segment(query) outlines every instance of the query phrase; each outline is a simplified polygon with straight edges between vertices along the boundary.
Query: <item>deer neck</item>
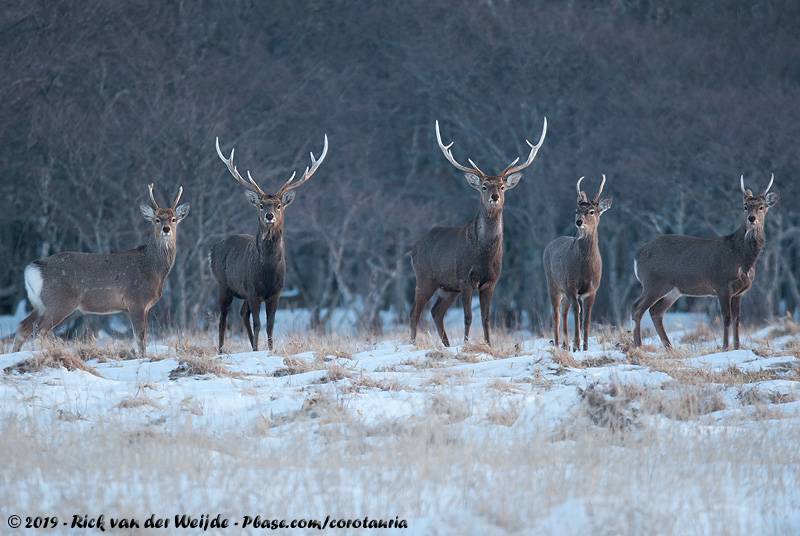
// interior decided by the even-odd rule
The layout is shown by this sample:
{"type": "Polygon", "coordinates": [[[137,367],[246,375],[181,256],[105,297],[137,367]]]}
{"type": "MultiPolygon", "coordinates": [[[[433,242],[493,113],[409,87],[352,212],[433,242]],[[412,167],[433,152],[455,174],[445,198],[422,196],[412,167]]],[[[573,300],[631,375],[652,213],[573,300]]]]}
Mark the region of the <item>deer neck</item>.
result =
{"type": "Polygon", "coordinates": [[[757,259],[766,241],[765,233],[763,227],[759,227],[748,231],[744,221],[739,229],[731,236],[734,249],[739,256],[741,261],[744,266],[752,266],[757,259]]]}
{"type": "Polygon", "coordinates": [[[145,253],[148,265],[152,268],[154,272],[161,275],[165,278],[170,272],[174,264],[176,256],[176,244],[173,236],[171,239],[164,239],[160,237],[153,238],[144,248],[145,253]]]}
{"type": "Polygon", "coordinates": [[[581,233],[580,229],[575,235],[573,245],[581,252],[590,252],[598,249],[598,236],[597,229],[595,228],[591,230],[585,230],[581,233]]]}
{"type": "Polygon", "coordinates": [[[267,231],[260,233],[259,237],[254,241],[257,253],[262,260],[265,259],[283,256],[284,247],[283,236],[283,231],[282,227],[275,227],[267,231]]]}
{"type": "Polygon", "coordinates": [[[503,233],[503,225],[502,208],[491,213],[482,205],[477,217],[472,222],[473,231],[480,242],[487,243],[498,242],[502,243],[503,233]]]}

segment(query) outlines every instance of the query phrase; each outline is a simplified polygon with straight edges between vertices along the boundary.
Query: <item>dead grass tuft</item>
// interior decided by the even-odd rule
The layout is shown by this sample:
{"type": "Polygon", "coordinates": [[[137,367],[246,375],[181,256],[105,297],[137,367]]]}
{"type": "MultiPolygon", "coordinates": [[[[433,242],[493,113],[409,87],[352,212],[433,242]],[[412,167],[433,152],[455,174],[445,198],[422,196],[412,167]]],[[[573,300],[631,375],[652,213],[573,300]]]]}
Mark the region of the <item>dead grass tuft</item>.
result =
{"type": "Polygon", "coordinates": [[[716,332],[710,326],[703,322],[699,322],[695,326],[693,330],[685,333],[682,337],[680,341],[681,344],[695,345],[715,341],[715,336],[716,332]]]}
{"type": "Polygon", "coordinates": [[[226,365],[221,362],[219,358],[212,358],[196,356],[188,356],[188,355],[179,359],[179,365],[168,374],[171,381],[181,377],[196,376],[203,376],[211,374],[222,377],[232,377],[235,375],[229,371],[226,365]]]}
{"type": "Polygon", "coordinates": [[[630,397],[616,384],[601,386],[595,383],[590,385],[584,390],[579,391],[586,413],[592,422],[615,433],[619,433],[628,429],[634,423],[630,397]]]}
{"type": "Polygon", "coordinates": [[[46,368],[64,368],[71,371],[80,370],[87,372],[96,376],[101,376],[95,369],[85,364],[78,354],[66,350],[62,347],[55,347],[50,349],[46,349],[43,353],[3,370],[6,372],[31,373],[43,371],[46,368]]]}
{"type": "Polygon", "coordinates": [[[556,363],[564,367],[573,368],[581,368],[581,364],[577,361],[569,351],[561,348],[554,348],[548,351],[552,356],[552,360],[556,363]]]}
{"type": "Polygon", "coordinates": [[[272,373],[272,376],[278,377],[305,373],[325,368],[325,361],[321,354],[317,354],[314,360],[309,361],[296,356],[290,356],[284,357],[283,362],[286,367],[285,369],[279,369],[272,373]]]}

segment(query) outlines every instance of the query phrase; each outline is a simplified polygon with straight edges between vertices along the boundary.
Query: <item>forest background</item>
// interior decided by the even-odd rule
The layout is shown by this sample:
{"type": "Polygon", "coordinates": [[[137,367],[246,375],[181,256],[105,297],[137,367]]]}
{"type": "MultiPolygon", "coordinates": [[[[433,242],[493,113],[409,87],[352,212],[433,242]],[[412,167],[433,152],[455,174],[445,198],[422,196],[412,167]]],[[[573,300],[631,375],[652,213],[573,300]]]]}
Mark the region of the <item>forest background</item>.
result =
{"type": "MultiPolygon", "coordinates": [[[[147,185],[154,181],[157,201],[170,203],[181,184],[192,211],[179,229],[177,261],[150,326],[203,327],[214,324],[216,285],[205,260],[212,244],[230,234],[256,231],[256,213],[215,153],[217,135],[226,154],[235,146],[238,169],[249,170],[264,190],[275,191],[295,169],[301,173],[328,134],[330,151],[316,175],[301,188],[285,219],[288,266],[286,307],[309,307],[315,328],[328,329],[332,307],[351,308],[364,331],[381,330],[381,311],[392,311],[403,324],[413,296],[414,278],[408,254],[414,241],[433,225],[462,225],[477,213],[477,195],[438,150],[433,126],[437,119],[457,161],[474,160],[485,172],[496,173],[538,140],[544,116],[549,124],[544,147],[505,202],[505,262],[493,303],[495,325],[544,329],[550,316],[541,262],[542,249],[556,236],[574,233],[575,180],[593,196],[606,173],[605,193],[615,200],[599,224],[604,273],[594,312],[595,320],[623,325],[641,288],[631,269],[637,248],[660,233],[676,233],[710,237],[732,233],[741,219],[740,174],[749,188],[762,192],[773,172],[782,199],[767,217],[767,244],[758,262],[756,282],[743,303],[743,320],[755,323],[799,309],[800,239],[796,145],[800,132],[800,4],[792,0],[741,2],[737,0],[545,1],[406,0],[401,2],[305,1],[152,2],[35,0],[5,2],[0,11],[0,314],[10,313],[25,296],[22,273],[27,262],[59,251],[118,252],[143,244],[150,230],[138,209],[149,202],[147,185]]],[[[681,299],[677,309],[713,311],[716,300],[681,299]]]]}

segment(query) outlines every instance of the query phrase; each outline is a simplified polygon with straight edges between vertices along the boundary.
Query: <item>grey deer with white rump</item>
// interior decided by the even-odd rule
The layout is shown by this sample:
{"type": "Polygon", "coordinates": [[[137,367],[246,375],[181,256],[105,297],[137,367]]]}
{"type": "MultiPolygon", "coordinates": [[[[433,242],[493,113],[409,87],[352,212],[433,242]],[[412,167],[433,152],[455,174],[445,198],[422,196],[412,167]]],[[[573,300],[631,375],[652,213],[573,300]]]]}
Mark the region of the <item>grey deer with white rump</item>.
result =
{"type": "Polygon", "coordinates": [[[762,195],[754,196],[750,189],[745,189],[742,175],[740,181],[744,212],[741,225],[734,233],[726,236],[710,239],[676,235],[666,235],[658,237],[643,246],[635,255],[634,270],[643,287],[642,294],[633,305],[634,345],[641,346],[641,318],[648,308],[656,330],[666,348],[671,348],[671,344],[663,326],[663,314],[681,295],[696,296],[718,296],[724,324],[722,349],[728,349],[729,328],[733,322],[733,344],[735,349],[740,348],[739,333],[740,306],[743,295],[751,286],[755,276],[755,263],[765,243],[764,222],[768,209],[776,204],[779,198],[779,192],[768,193],[774,179],[774,174],[762,195]]]}
{"type": "Polygon", "coordinates": [[[494,288],[501,273],[503,229],[502,213],[505,191],[515,187],[521,178],[521,171],[532,163],[545,138],[547,123],[545,118],[539,143],[535,146],[526,140],[531,149],[527,160],[517,167],[518,157],[498,175],[490,176],[484,173],[469,159],[470,167],[459,164],[454,158],[450,150],[453,142],[446,146],[442,143],[437,120],[435,126],[439,147],[449,162],[464,173],[468,184],[480,192],[480,207],[477,216],[462,227],[436,227],[421,237],[414,245],[412,251],[412,263],[416,278],[415,298],[410,317],[411,341],[415,340],[420,314],[435,292],[439,296],[430,311],[444,346],[450,346],[443,322],[445,313],[461,293],[464,313],[464,340],[468,341],[472,318],[471,303],[474,290],[479,291],[482,324],[486,344],[490,343],[489,329],[490,309],[494,288]]]}
{"type": "Polygon", "coordinates": [[[221,152],[218,137],[216,143],[217,153],[235,179],[246,188],[246,195],[250,203],[258,209],[259,236],[236,234],[213,245],[209,258],[211,270],[218,283],[218,304],[220,309],[219,330],[219,349],[222,353],[228,312],[234,296],[244,300],[240,312],[248,338],[254,350],[258,350],[261,302],[265,303],[266,313],[266,328],[269,350],[273,349],[273,327],[280,294],[283,288],[286,270],[283,234],[284,209],[291,204],[295,196],[294,189],[300,186],[315,173],[327,154],[328,140],[325,134],[323,152],[318,160],[311,152],[312,167],[307,167],[300,181],[293,183],[295,172],[274,195],[265,193],[256,183],[248,171],[249,182],[244,180],[233,163],[234,153],[232,148],[230,157],[226,159],[221,152]],[[252,329],[249,321],[252,313],[252,329]]]}
{"type": "Polygon", "coordinates": [[[602,275],[602,260],[598,245],[598,227],[600,215],[611,207],[612,200],[610,196],[599,201],[606,179],[605,174],[597,194],[590,202],[580,187],[583,177],[576,182],[577,204],[575,219],[576,233],[574,237],[559,237],[548,244],[543,253],[543,263],[548,289],[548,294],[553,308],[554,346],[559,347],[559,307],[561,307],[561,316],[564,334],[563,348],[568,349],[568,316],[570,305],[573,309],[575,334],[573,349],[577,352],[581,347],[581,325],[583,333],[583,349],[587,351],[592,308],[602,275]],[[567,300],[562,303],[562,296],[566,296],[567,300]]]}
{"type": "Polygon", "coordinates": [[[153,226],[153,232],[148,243],[135,249],[115,254],[96,254],[73,252],[63,252],[33,262],[26,267],[24,274],[28,298],[34,308],[33,312],[20,323],[14,342],[14,351],[18,351],[35,327],[43,337],[76,309],[85,313],[107,314],[127,311],[136,336],[140,357],[146,357],[147,314],[161,297],[165,281],[175,263],[177,226],[189,213],[189,203],[177,206],[183,190],[182,186],[171,208],[163,209],[158,206],[153,195],[153,185],[149,184],[150,198],[155,209],[145,205],[140,206],[142,214],[153,226]]]}

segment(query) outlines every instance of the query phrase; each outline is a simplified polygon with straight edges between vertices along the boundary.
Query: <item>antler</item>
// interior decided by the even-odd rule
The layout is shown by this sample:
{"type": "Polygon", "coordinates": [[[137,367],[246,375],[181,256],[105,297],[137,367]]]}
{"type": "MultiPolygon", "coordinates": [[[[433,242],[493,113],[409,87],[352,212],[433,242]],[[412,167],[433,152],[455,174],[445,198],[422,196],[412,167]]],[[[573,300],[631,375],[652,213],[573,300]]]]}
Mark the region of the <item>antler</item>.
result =
{"type": "Polygon", "coordinates": [[[462,171],[479,175],[482,178],[488,176],[478,168],[471,159],[468,159],[469,163],[474,167],[469,168],[458,163],[454,158],[449,148],[455,143],[451,142],[449,145],[445,146],[442,141],[438,124],[438,120],[436,120],[435,125],[437,140],[440,148],[449,162],[462,171]]]}
{"type": "Polygon", "coordinates": [[[580,187],[581,181],[586,177],[582,177],[577,181],[576,185],[576,189],[579,203],[584,201],[585,199],[585,194],[581,191],[580,187]]]}
{"type": "Polygon", "coordinates": [[[313,152],[310,153],[312,163],[311,168],[307,167],[302,177],[297,183],[291,184],[297,172],[293,172],[292,175],[286,183],[280,188],[276,194],[277,197],[281,197],[285,193],[300,186],[314,174],[326,156],[328,148],[328,143],[327,134],[324,135],[324,145],[322,153],[319,159],[315,159],[313,152]]]}
{"type": "Polygon", "coordinates": [[[178,194],[171,208],[173,210],[176,208],[182,194],[183,190],[182,185],[181,187],[180,185],[178,194]]]}
{"type": "Polygon", "coordinates": [[[547,119],[544,117],[543,129],[538,144],[534,146],[526,138],[526,143],[532,148],[526,161],[521,165],[514,167],[519,158],[515,159],[499,176],[503,177],[503,176],[521,171],[530,165],[533,161],[538,151],[541,147],[545,138],[547,127],[547,119]]]}
{"type": "Polygon", "coordinates": [[[161,210],[154,198],[153,192],[153,188],[154,184],[152,182],[149,186],[149,192],[152,204],[154,205],[156,209],[160,211],[161,210]]]}
{"type": "Polygon", "coordinates": [[[770,182],[769,183],[767,187],[763,193],[762,196],[766,196],[772,185],[774,180],[774,173],[772,173],[770,182]]]}
{"type": "Polygon", "coordinates": [[[230,158],[225,158],[222,153],[219,144],[219,140],[217,136],[216,141],[216,149],[219,157],[226,165],[229,171],[235,179],[248,189],[257,193],[262,196],[266,195],[255,182],[248,171],[249,183],[242,178],[233,162],[234,154],[235,149],[232,148],[230,158]]]}
{"type": "Polygon", "coordinates": [[[597,203],[601,194],[603,190],[604,185],[606,181],[606,177],[604,173],[602,176],[602,180],[601,185],[597,194],[594,198],[592,202],[593,203],[597,203]]]}

